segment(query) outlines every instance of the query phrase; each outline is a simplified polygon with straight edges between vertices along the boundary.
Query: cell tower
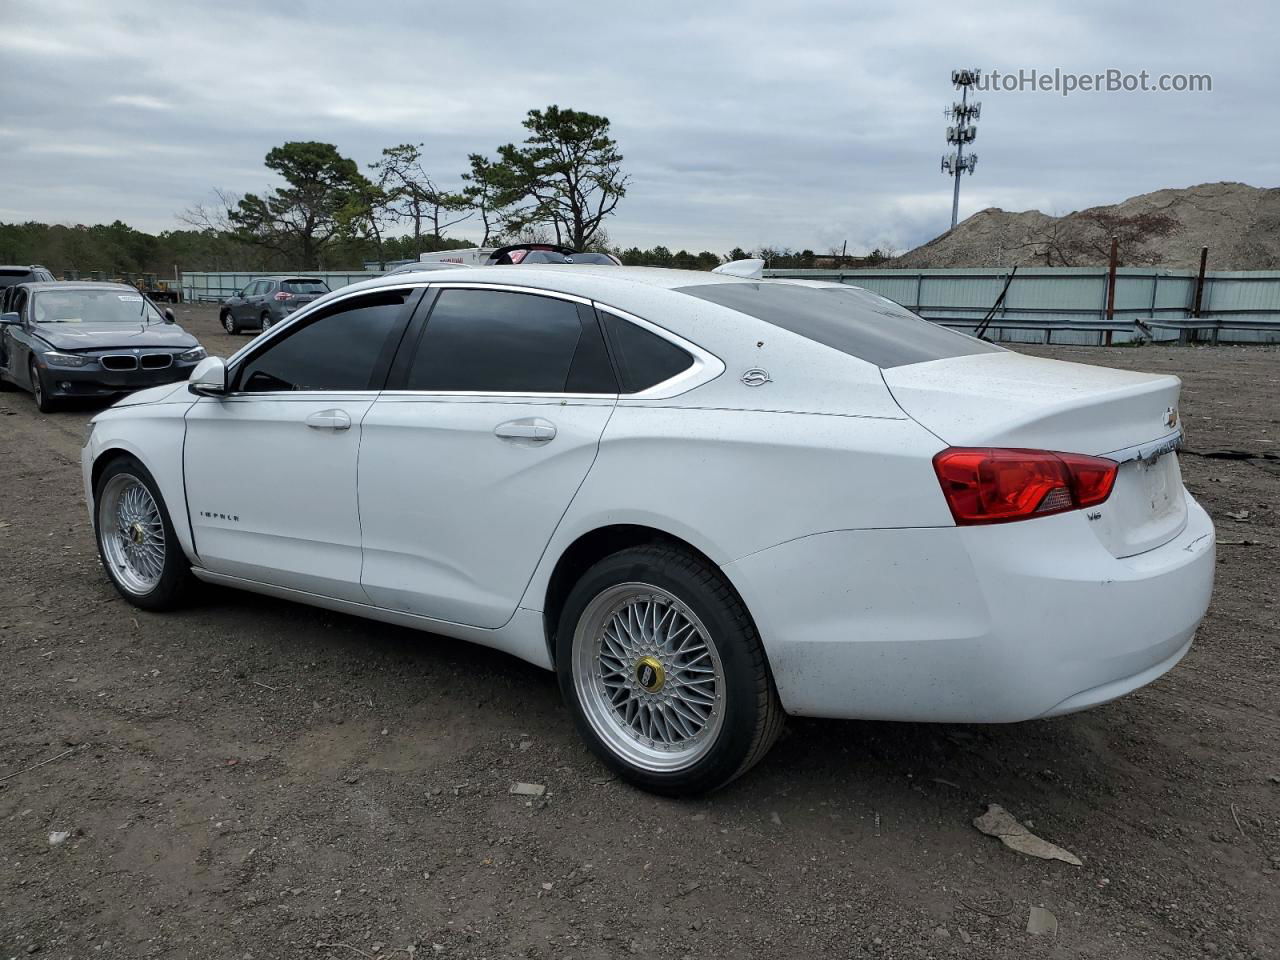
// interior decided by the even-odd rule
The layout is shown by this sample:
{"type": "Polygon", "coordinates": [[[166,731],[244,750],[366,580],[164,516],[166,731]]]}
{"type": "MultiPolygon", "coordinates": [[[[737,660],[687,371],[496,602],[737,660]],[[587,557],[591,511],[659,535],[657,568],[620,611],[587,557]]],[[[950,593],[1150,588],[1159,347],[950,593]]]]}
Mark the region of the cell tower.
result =
{"type": "Polygon", "coordinates": [[[943,111],[946,117],[955,122],[946,129],[946,141],[956,147],[955,151],[942,157],[941,168],[943,172],[953,177],[954,181],[951,229],[957,225],[961,174],[967,171],[971,176],[978,160],[976,153],[964,154],[965,147],[976,139],[977,130],[973,123],[980,118],[981,106],[979,102],[968,103],[968,91],[977,84],[980,72],[977,68],[953,70],[951,76],[952,84],[962,92],[962,99],[943,111]]]}

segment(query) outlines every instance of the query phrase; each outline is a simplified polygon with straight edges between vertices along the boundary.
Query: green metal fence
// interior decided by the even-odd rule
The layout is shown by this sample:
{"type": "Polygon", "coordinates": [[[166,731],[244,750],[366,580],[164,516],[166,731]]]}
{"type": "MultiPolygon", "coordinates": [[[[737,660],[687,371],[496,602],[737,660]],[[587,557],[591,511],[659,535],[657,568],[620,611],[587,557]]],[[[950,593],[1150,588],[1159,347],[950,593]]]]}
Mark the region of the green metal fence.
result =
{"type": "MultiPolygon", "coordinates": [[[[1018,268],[1000,308],[991,319],[991,332],[1008,341],[1041,342],[1048,336],[1061,343],[1096,343],[1107,320],[1108,272],[1106,268],[1018,268]]],[[[829,280],[861,286],[901,304],[927,318],[961,328],[974,327],[991,309],[1009,277],[1009,268],[898,270],[880,268],[852,270],[779,269],[766,271],[766,276],[829,280]]],[[[1206,273],[1200,316],[1222,342],[1280,342],[1280,271],[1217,271],[1206,273]]],[[[1118,268],[1112,326],[1115,343],[1133,337],[1134,320],[1154,320],[1155,339],[1186,339],[1187,324],[1176,323],[1191,318],[1196,281],[1196,272],[1145,267],[1118,268]]]]}
{"type": "MultiPolygon", "coordinates": [[[[281,276],[290,275],[290,271],[275,271],[270,273],[256,272],[182,272],[181,283],[184,301],[215,302],[233,296],[253,280],[266,276],[281,276]]],[[[323,279],[332,290],[337,288],[382,275],[381,271],[356,271],[342,272],[308,271],[304,270],[292,275],[323,279]]]]}

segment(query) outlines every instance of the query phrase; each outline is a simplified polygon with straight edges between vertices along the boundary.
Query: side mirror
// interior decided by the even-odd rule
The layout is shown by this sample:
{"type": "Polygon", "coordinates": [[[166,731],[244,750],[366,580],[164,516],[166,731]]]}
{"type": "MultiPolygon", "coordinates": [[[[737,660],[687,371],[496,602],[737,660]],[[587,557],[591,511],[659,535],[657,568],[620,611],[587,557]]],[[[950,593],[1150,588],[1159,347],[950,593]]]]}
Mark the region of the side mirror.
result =
{"type": "Polygon", "coordinates": [[[227,373],[225,361],[219,357],[207,357],[198,364],[189,377],[188,388],[191,393],[202,396],[217,397],[227,394],[227,373]]]}
{"type": "Polygon", "coordinates": [[[176,323],[176,316],[172,308],[166,307],[163,312],[164,319],[166,323],[172,324],[176,323]]]}
{"type": "Polygon", "coordinates": [[[9,312],[0,314],[0,326],[5,325],[21,325],[21,319],[20,314],[13,312],[9,312]]]}

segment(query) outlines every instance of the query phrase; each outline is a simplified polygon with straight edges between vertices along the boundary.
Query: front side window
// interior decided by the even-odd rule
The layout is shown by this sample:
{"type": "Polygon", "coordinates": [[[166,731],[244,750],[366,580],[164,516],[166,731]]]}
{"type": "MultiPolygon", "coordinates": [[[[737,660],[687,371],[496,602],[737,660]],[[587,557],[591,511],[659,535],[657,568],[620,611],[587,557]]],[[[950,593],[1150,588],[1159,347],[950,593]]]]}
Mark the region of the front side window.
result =
{"type": "Polygon", "coordinates": [[[442,290],[432,310],[406,378],[406,389],[418,391],[500,393],[616,393],[617,387],[594,313],[574,303],[534,294],[456,288],[442,290]]]}
{"type": "Polygon", "coordinates": [[[854,286],[816,287],[767,281],[755,283],[745,281],[695,285],[678,288],[678,292],[736,310],[883,368],[954,357],[1000,351],[1002,348],[927,321],[888,299],[854,286]]]}
{"type": "Polygon", "coordinates": [[[410,291],[391,291],[357,298],[340,304],[270,342],[258,353],[251,356],[236,372],[234,390],[247,393],[298,391],[362,391],[381,388],[374,378],[381,375],[384,357],[390,346],[390,339],[401,334],[405,301],[410,291]]]}

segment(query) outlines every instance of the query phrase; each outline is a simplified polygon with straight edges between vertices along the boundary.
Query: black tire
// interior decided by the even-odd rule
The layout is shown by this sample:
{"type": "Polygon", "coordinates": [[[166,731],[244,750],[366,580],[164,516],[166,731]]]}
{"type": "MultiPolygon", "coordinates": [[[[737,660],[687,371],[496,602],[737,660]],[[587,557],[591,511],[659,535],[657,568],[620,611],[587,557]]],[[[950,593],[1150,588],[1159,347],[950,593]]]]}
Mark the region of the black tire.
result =
{"type": "Polygon", "coordinates": [[[272,321],[269,312],[264,311],[260,318],[260,328],[262,332],[268,331],[272,325],[272,321]]]}
{"type": "Polygon", "coordinates": [[[47,383],[33,358],[29,363],[29,372],[32,394],[38,410],[43,413],[54,412],[57,408],[57,402],[49,397],[47,383]]]}
{"type": "Polygon", "coordinates": [[[115,458],[103,469],[94,486],[94,527],[99,556],[108,577],[119,593],[129,602],[143,609],[156,611],[170,609],[181,605],[191,590],[195,582],[189,562],[177,538],[167,507],[151,474],[139,461],[127,454],[115,458]],[[113,479],[120,476],[132,476],[147,488],[158,510],[163,526],[166,548],[162,572],[154,589],[141,595],[123,585],[112,565],[103,544],[104,534],[101,513],[104,492],[113,479]]]}
{"type": "Polygon", "coordinates": [[[572,589],[561,612],[556,637],[556,662],[560,688],[580,734],[594,753],[620,777],[645,790],[671,796],[696,795],[720,788],[753,767],[768,751],[782,729],[784,715],[754,623],[738,595],[715,567],[680,547],[655,545],[630,548],[606,557],[588,569],[572,589]],[[691,765],[675,771],[653,771],[637,765],[614,749],[598,734],[581,703],[575,675],[575,638],[580,624],[595,599],[621,584],[649,584],[670,595],[694,613],[704,626],[723,666],[723,720],[713,741],[691,765]]]}
{"type": "Polygon", "coordinates": [[[228,310],[224,310],[220,318],[220,321],[226,333],[230,335],[237,335],[240,331],[240,326],[235,322],[234,315],[228,310]]]}

